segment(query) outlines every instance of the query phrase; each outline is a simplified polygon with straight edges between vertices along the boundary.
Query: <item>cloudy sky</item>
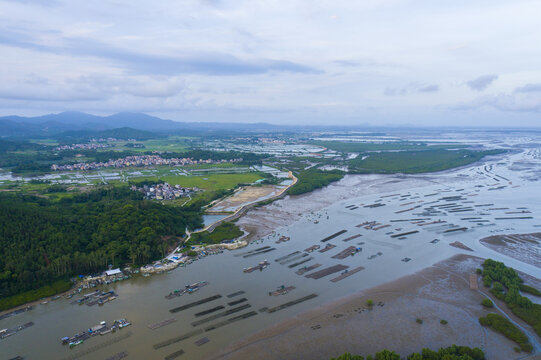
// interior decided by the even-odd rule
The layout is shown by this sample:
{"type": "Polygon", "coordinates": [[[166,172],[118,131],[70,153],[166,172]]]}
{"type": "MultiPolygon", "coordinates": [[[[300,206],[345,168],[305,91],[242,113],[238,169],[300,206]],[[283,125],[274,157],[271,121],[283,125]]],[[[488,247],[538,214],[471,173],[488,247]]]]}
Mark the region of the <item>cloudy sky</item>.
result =
{"type": "Polygon", "coordinates": [[[541,126],[541,2],[517,0],[436,1],[430,0],[170,0],[89,1],[73,0],[0,0],[0,115],[35,115],[72,110],[103,114],[125,111],[139,111],[174,120],[333,124],[498,125],[541,126]]]}

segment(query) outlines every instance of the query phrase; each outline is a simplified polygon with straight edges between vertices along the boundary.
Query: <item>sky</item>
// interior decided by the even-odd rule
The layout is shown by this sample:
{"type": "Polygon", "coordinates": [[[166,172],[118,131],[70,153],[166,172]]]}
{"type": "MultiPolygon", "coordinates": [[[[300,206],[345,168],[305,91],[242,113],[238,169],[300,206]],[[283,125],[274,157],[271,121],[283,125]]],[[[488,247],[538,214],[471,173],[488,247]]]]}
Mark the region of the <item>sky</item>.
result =
{"type": "Polygon", "coordinates": [[[112,1],[48,0],[0,0],[0,115],[32,116],[65,111],[80,111],[101,115],[127,111],[140,112],[178,121],[262,122],[282,124],[468,126],[541,126],[541,2],[517,0],[436,1],[422,0],[232,0],[118,0],[112,1]]]}

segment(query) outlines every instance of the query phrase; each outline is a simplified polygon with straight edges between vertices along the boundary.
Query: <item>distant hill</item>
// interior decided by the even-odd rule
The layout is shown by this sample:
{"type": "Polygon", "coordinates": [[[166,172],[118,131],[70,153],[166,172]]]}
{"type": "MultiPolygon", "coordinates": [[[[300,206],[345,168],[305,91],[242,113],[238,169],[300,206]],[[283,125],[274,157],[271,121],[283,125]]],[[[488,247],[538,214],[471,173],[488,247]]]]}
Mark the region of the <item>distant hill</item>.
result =
{"type": "Polygon", "coordinates": [[[146,140],[160,137],[164,136],[148,131],[136,129],[129,127],[123,127],[121,128],[111,129],[98,131],[88,130],[69,131],[61,133],[55,136],[55,138],[62,140],[90,139],[91,138],[113,138],[126,140],[129,139],[142,140],[146,140]]]}
{"type": "Polygon", "coordinates": [[[47,136],[74,131],[101,131],[122,128],[129,128],[139,130],[157,132],[209,132],[225,130],[238,131],[271,130],[277,128],[274,124],[258,123],[248,124],[232,123],[180,122],[162,119],[142,113],[130,113],[124,112],[106,116],[100,116],[77,112],[64,112],[33,117],[10,116],[0,117],[0,136],[18,136],[22,137],[33,136],[47,136]]]}

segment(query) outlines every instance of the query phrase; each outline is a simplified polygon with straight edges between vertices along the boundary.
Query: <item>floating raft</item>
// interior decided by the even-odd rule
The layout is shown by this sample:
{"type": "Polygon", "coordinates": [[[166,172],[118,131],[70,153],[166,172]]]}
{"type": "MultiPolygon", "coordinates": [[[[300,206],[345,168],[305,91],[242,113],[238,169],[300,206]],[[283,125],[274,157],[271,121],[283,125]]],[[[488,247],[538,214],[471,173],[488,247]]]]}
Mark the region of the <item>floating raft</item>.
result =
{"type": "Polygon", "coordinates": [[[336,245],[331,244],[327,244],[324,248],[319,250],[320,253],[323,253],[332,249],[336,247],[336,245]]]}
{"type": "Polygon", "coordinates": [[[287,294],[290,291],[295,289],[295,286],[290,286],[284,287],[286,286],[282,286],[277,289],[277,290],[270,292],[269,291],[269,296],[278,296],[287,294]]]}
{"type": "Polygon", "coordinates": [[[198,329],[193,331],[192,331],[164,341],[153,345],[153,348],[157,350],[158,349],[162,348],[187,339],[194,336],[201,334],[204,331],[202,329],[198,329]]]}
{"type": "Polygon", "coordinates": [[[294,263],[290,265],[288,265],[288,268],[293,268],[300,265],[310,261],[314,259],[313,257],[309,257],[309,258],[302,260],[298,262],[294,263]]]}
{"type": "Polygon", "coordinates": [[[308,295],[298,299],[279,305],[278,306],[267,309],[267,313],[272,313],[286,308],[297,304],[314,298],[318,296],[318,295],[314,293],[309,295],[308,295]]]}
{"type": "Polygon", "coordinates": [[[197,317],[203,316],[219,310],[221,310],[225,308],[223,305],[219,305],[219,306],[196,313],[194,316],[197,317]]]}
{"type": "Polygon", "coordinates": [[[206,332],[214,330],[220,327],[225,326],[238,321],[254,316],[258,314],[256,311],[252,311],[229,319],[228,319],[210,326],[204,329],[205,331],[206,332]]]}
{"type": "Polygon", "coordinates": [[[321,241],[321,242],[325,242],[330,240],[348,231],[344,229],[344,230],[339,231],[327,237],[322,240],[321,241]]]}
{"type": "Polygon", "coordinates": [[[280,261],[280,265],[284,265],[289,263],[303,258],[308,256],[310,255],[306,253],[302,253],[304,254],[290,258],[281,262],[280,261]]]}
{"type": "Polygon", "coordinates": [[[352,254],[356,253],[358,248],[355,246],[349,246],[349,247],[337,254],[333,256],[332,257],[332,258],[337,259],[343,259],[351,255],[352,254]]]}
{"type": "Polygon", "coordinates": [[[123,351],[124,352],[120,352],[106,359],[107,360],[119,360],[124,358],[128,356],[128,354],[127,353],[123,351]]]}
{"type": "Polygon", "coordinates": [[[252,253],[253,254],[244,255],[243,258],[247,258],[253,256],[259,255],[265,253],[276,250],[276,248],[271,248],[264,250],[252,253]]]}
{"type": "Polygon", "coordinates": [[[241,295],[245,293],[245,291],[239,291],[232,293],[228,295],[227,294],[227,298],[230,298],[235,297],[241,295]]]}
{"type": "Polygon", "coordinates": [[[320,249],[320,245],[314,245],[304,250],[306,252],[312,252],[316,250],[320,249]]]}
{"type": "Polygon", "coordinates": [[[159,322],[158,323],[150,324],[146,327],[151,328],[149,329],[154,330],[170,324],[176,321],[177,320],[173,318],[169,318],[159,322]]]}
{"type": "Polygon", "coordinates": [[[287,259],[290,257],[294,256],[301,253],[300,251],[296,251],[294,252],[289,254],[281,257],[277,259],[275,259],[275,262],[279,262],[287,259]]]}
{"type": "Polygon", "coordinates": [[[181,350],[175,352],[164,357],[164,360],[172,360],[184,354],[184,350],[181,349],[181,350]]]}
{"type": "Polygon", "coordinates": [[[357,234],[352,236],[351,236],[343,240],[345,242],[347,242],[362,236],[361,234],[357,234]]]}
{"type": "Polygon", "coordinates": [[[228,303],[229,306],[233,306],[243,302],[247,301],[247,298],[241,298],[241,299],[233,301],[228,303]]]}
{"type": "Polygon", "coordinates": [[[202,338],[194,342],[195,345],[200,346],[201,346],[209,342],[210,340],[209,341],[208,337],[203,337],[205,338],[202,338]]]}
{"type": "Polygon", "coordinates": [[[172,312],[170,313],[175,313],[181,311],[212,301],[218,299],[222,297],[221,295],[216,295],[196,301],[179,307],[174,308],[168,311],[172,312]]]}
{"type": "Polygon", "coordinates": [[[245,304],[238,307],[230,309],[225,311],[208,317],[191,323],[192,326],[195,327],[210,321],[218,319],[221,317],[228,316],[235,313],[246,309],[251,307],[251,305],[249,304],[245,304]]]}
{"type": "Polygon", "coordinates": [[[366,268],[362,267],[364,266],[360,266],[358,267],[353,269],[347,272],[342,274],[337,277],[330,280],[332,282],[337,282],[346,278],[366,268]]]}
{"type": "Polygon", "coordinates": [[[239,254],[235,254],[234,257],[238,257],[251,254],[257,252],[265,250],[271,248],[270,246],[265,246],[260,248],[259,248],[246,252],[244,252],[239,254]]]}
{"type": "Polygon", "coordinates": [[[419,232],[419,230],[413,230],[415,231],[404,232],[406,233],[395,234],[390,236],[391,238],[395,238],[409,235],[414,234],[419,232]]]}
{"type": "Polygon", "coordinates": [[[304,276],[307,278],[319,279],[326,276],[346,269],[350,267],[349,266],[338,264],[340,265],[335,265],[318,271],[311,274],[304,276]]]}
{"type": "Polygon", "coordinates": [[[302,275],[321,266],[323,264],[314,264],[308,267],[304,267],[300,269],[295,272],[298,275],[302,275]]]}

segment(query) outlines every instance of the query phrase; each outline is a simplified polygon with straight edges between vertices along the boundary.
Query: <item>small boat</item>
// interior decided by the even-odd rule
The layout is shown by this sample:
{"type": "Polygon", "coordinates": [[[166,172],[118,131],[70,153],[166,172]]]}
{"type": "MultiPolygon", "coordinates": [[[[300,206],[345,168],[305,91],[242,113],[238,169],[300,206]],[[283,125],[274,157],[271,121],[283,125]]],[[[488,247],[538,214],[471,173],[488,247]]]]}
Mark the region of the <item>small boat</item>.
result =
{"type": "Polygon", "coordinates": [[[70,342],[69,345],[69,347],[72,348],[84,342],[82,341],[84,340],[78,340],[74,342],[70,342]]]}

